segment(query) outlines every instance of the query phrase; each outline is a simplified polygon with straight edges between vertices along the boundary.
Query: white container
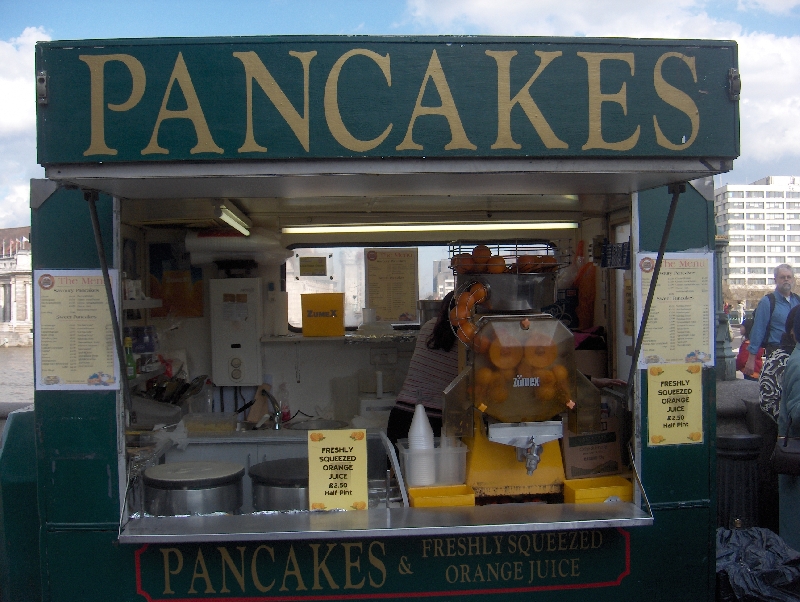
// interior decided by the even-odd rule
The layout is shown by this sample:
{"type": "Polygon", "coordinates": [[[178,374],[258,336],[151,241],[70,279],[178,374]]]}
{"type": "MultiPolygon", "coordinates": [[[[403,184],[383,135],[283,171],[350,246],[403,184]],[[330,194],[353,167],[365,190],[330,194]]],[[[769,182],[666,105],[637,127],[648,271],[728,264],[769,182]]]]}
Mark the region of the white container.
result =
{"type": "Polygon", "coordinates": [[[407,439],[401,439],[397,441],[397,446],[400,453],[400,465],[408,487],[414,487],[436,485],[454,485],[466,483],[466,459],[467,447],[460,440],[450,440],[450,446],[442,447],[440,438],[436,437],[434,441],[434,450],[419,450],[409,449],[407,439]],[[434,466],[433,480],[429,482],[419,482],[427,481],[430,473],[426,466],[434,466]]]}

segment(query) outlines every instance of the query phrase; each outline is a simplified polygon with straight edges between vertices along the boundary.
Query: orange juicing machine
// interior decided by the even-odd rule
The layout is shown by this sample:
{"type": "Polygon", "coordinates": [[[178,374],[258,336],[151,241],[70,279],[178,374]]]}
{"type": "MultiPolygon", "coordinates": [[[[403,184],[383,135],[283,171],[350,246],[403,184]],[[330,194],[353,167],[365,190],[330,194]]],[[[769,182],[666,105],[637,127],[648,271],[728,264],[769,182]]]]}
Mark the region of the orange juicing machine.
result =
{"type": "Polygon", "coordinates": [[[508,270],[497,274],[459,274],[450,314],[451,324],[463,345],[460,351],[460,374],[445,391],[444,428],[446,436],[460,436],[469,448],[467,456],[467,482],[479,496],[535,495],[561,493],[565,476],[559,442],[563,432],[563,420],[567,419],[575,432],[591,430],[599,425],[599,391],[576,369],[573,334],[561,322],[539,310],[554,301],[555,273],[520,273],[508,270]]]}

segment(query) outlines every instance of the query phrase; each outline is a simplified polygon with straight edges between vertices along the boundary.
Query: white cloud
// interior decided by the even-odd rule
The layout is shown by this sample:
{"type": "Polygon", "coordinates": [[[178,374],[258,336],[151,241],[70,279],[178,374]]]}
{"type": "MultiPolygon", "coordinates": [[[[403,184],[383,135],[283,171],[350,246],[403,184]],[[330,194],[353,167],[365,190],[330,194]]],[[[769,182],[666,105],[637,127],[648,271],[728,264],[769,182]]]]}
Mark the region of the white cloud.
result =
{"type": "Polygon", "coordinates": [[[10,133],[17,133],[35,128],[35,87],[34,46],[36,41],[50,39],[41,28],[26,28],[22,35],[9,41],[0,41],[0,89],[4,90],[0,98],[0,136],[10,133]]]}
{"type": "Polygon", "coordinates": [[[737,8],[740,10],[762,10],[769,13],[783,15],[788,14],[793,11],[796,7],[800,6],[800,1],[796,0],[739,0],[737,8]]]}
{"type": "Polygon", "coordinates": [[[43,169],[36,164],[35,48],[35,42],[50,39],[41,27],[29,27],[24,30],[20,36],[6,41],[0,39],[0,138],[0,228],[30,225],[29,194],[29,178],[43,177],[43,169]]]}
{"type": "Polygon", "coordinates": [[[11,187],[3,198],[0,198],[0,226],[4,228],[9,227],[17,227],[30,225],[30,218],[29,199],[30,195],[28,182],[24,182],[11,187]]]}

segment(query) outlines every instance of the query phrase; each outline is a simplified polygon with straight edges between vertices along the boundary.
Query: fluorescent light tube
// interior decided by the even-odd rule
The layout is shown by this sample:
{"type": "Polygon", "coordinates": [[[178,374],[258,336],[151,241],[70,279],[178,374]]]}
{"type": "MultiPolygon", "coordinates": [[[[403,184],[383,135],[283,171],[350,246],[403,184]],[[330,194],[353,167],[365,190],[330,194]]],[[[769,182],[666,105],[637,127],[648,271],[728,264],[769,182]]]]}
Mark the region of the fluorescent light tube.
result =
{"type": "Polygon", "coordinates": [[[252,227],[252,221],[237,208],[231,204],[215,204],[215,216],[223,221],[244,235],[249,237],[250,233],[249,228],[252,227]]]}
{"type": "Polygon", "coordinates": [[[521,222],[517,223],[474,223],[442,224],[389,224],[355,225],[302,226],[282,227],[282,234],[324,234],[357,233],[396,232],[483,231],[534,230],[569,229],[578,229],[578,222],[521,222]]]}

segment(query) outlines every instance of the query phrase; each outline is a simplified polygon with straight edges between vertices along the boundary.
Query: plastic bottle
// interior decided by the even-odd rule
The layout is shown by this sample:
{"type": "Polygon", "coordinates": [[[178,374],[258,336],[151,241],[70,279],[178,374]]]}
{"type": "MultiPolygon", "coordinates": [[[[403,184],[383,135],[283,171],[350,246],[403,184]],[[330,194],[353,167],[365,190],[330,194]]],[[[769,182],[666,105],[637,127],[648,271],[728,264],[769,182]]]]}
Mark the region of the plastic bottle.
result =
{"type": "Polygon", "coordinates": [[[276,398],[279,403],[281,410],[281,419],[283,423],[291,419],[291,412],[289,402],[289,395],[287,386],[285,382],[284,382],[279,385],[276,398]]]}
{"type": "Polygon", "coordinates": [[[133,355],[132,348],[132,340],[129,336],[124,339],[126,374],[127,379],[130,380],[135,379],[137,375],[136,370],[136,361],[133,355]]]}

